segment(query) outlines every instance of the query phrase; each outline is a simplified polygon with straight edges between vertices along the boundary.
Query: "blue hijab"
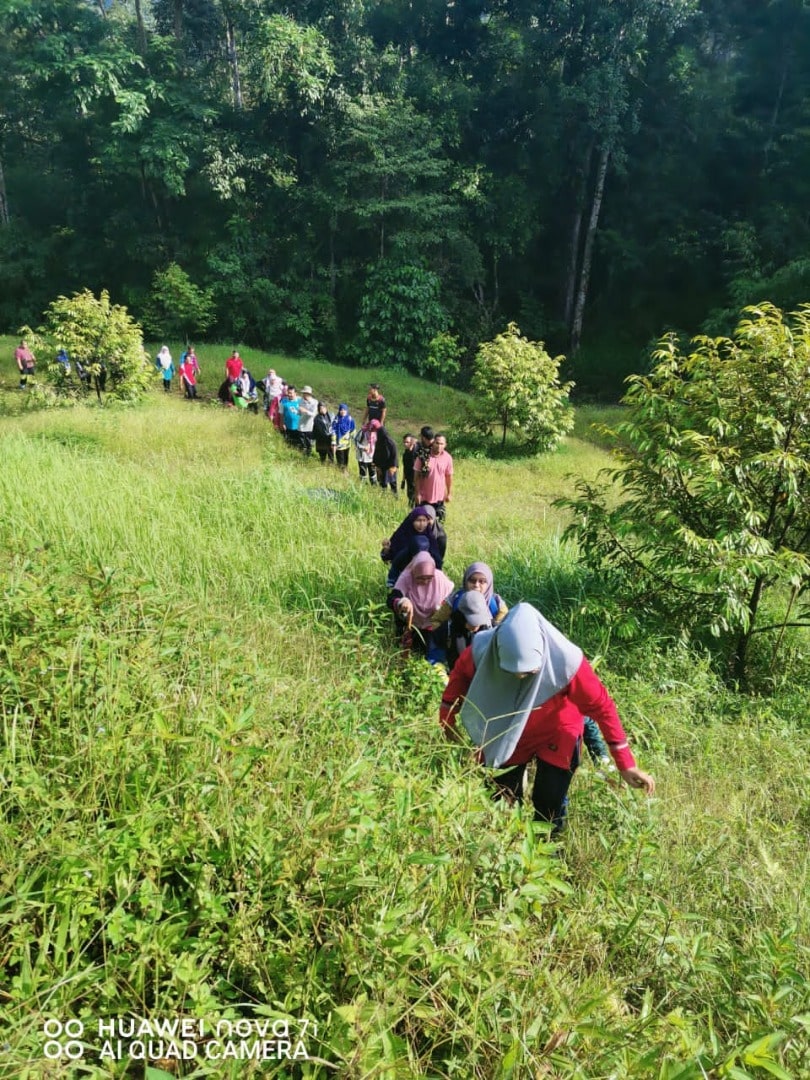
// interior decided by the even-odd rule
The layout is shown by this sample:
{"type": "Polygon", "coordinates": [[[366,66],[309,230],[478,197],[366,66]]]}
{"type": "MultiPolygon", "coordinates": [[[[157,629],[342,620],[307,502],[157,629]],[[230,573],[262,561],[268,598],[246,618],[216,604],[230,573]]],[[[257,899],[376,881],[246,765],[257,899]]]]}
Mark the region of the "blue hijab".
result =
{"type": "Polygon", "coordinates": [[[349,412],[349,408],[347,404],[341,403],[338,410],[338,414],[335,418],[332,424],[332,428],[338,438],[342,438],[349,433],[355,428],[355,423],[349,412]],[[345,416],[339,415],[342,409],[346,410],[345,416]]]}

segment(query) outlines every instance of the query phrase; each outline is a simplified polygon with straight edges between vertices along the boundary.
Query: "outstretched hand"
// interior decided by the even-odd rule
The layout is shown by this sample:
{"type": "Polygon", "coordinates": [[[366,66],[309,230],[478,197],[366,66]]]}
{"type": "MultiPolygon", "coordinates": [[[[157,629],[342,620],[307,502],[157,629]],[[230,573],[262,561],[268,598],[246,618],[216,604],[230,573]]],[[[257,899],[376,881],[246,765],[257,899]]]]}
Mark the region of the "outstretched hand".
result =
{"type": "Polygon", "coordinates": [[[631,787],[637,789],[643,789],[645,793],[649,796],[653,795],[655,790],[655,782],[654,778],[637,767],[633,767],[625,770],[620,770],[620,774],[625,782],[631,787]]]}

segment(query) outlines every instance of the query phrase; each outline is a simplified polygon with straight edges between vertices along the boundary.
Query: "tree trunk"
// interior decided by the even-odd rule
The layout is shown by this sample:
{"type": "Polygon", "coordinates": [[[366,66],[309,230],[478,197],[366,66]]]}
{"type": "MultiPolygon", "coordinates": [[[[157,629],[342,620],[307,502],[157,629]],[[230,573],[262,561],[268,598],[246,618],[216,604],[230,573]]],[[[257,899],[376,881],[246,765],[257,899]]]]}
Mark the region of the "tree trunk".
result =
{"type": "Polygon", "coordinates": [[[0,224],[4,225],[8,225],[10,220],[3,164],[2,159],[0,159],[0,224]]]}
{"type": "Polygon", "coordinates": [[[137,33],[138,49],[141,55],[145,55],[147,47],[145,26],[144,24],[141,0],[135,0],[135,9],[137,33]]]}
{"type": "Polygon", "coordinates": [[[240,77],[234,24],[229,16],[226,23],[226,34],[228,59],[230,64],[234,105],[237,110],[241,111],[243,107],[243,102],[240,77]]]}
{"type": "Polygon", "coordinates": [[[333,214],[330,218],[329,229],[329,285],[330,297],[334,301],[336,293],[336,280],[335,239],[337,231],[337,215],[333,214]]]}
{"type": "MultiPolygon", "coordinates": [[[[380,216],[380,249],[379,254],[380,260],[384,259],[385,247],[385,213],[383,209],[380,216]]],[[[381,183],[381,201],[383,205],[387,202],[387,177],[383,176],[381,183]]]]}
{"type": "Polygon", "coordinates": [[[748,603],[749,617],[749,625],[747,630],[740,634],[737,641],[733,658],[733,674],[740,684],[745,686],[746,676],[747,652],[755,627],[757,611],[761,600],[764,587],[764,578],[758,578],[755,582],[751,596],[748,603]]]}
{"type": "Polygon", "coordinates": [[[178,40],[182,37],[183,29],[183,0],[174,0],[173,11],[173,35],[178,40]]]}
{"type": "Polygon", "coordinates": [[[581,225],[584,215],[587,196],[587,184],[590,173],[594,144],[592,139],[587,149],[584,161],[584,166],[578,170],[579,179],[569,251],[564,308],[564,321],[570,335],[576,291],[577,274],[580,262],[581,225]]]}
{"type": "Polygon", "coordinates": [[[764,148],[763,155],[765,170],[768,166],[770,153],[774,143],[786,84],[789,64],[789,56],[787,48],[783,54],[780,78],[764,148]]]}
{"type": "Polygon", "coordinates": [[[570,355],[576,355],[580,345],[593,253],[593,249],[603,198],[610,151],[606,147],[601,150],[590,215],[584,245],[575,305],[571,327],[570,344],[570,355]]]}

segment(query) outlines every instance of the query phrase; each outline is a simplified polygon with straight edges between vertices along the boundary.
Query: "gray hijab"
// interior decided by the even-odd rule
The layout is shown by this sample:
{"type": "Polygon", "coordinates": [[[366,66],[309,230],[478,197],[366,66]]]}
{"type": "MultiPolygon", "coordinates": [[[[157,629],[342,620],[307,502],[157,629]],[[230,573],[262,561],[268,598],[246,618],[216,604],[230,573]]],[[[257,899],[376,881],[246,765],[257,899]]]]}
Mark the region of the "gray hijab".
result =
{"type": "Polygon", "coordinates": [[[583,653],[529,603],[518,603],[495,629],[478,631],[473,640],[472,647],[476,671],[460,713],[461,721],[474,743],[482,749],[486,766],[498,768],[511,757],[533,709],[539,707],[567,686],[581,665],[583,653]],[[522,679],[515,676],[525,672],[536,672],[522,679]]]}

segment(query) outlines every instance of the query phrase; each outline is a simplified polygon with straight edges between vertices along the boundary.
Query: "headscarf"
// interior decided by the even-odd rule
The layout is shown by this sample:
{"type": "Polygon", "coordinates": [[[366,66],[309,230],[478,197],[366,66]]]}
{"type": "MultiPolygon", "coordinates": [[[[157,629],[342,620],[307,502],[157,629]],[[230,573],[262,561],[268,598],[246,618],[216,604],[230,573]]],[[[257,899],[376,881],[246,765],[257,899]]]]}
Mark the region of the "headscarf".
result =
{"type": "Polygon", "coordinates": [[[412,510],[394,532],[390,538],[389,556],[392,561],[415,541],[417,547],[428,551],[438,565],[441,561],[441,554],[439,550],[436,529],[436,511],[431,505],[420,505],[412,510]],[[413,522],[420,516],[426,517],[430,520],[427,529],[421,534],[416,532],[413,527],[413,522]]]}
{"type": "Polygon", "coordinates": [[[431,625],[431,616],[453,591],[453,582],[440,570],[436,569],[435,561],[429,553],[421,552],[412,559],[396,581],[395,588],[411,601],[413,608],[413,624],[419,629],[424,629],[431,625]],[[426,584],[418,584],[414,577],[431,573],[431,581],[426,584]]]}
{"type": "Polygon", "coordinates": [[[469,565],[464,572],[462,586],[466,591],[468,579],[476,572],[484,576],[487,581],[486,587],[482,595],[487,602],[491,601],[494,589],[494,579],[492,570],[486,563],[478,561],[469,565]]]}
{"type": "Polygon", "coordinates": [[[342,438],[354,430],[355,426],[353,419],[350,414],[348,404],[341,403],[338,410],[338,414],[334,419],[332,427],[338,439],[342,438]],[[345,410],[345,416],[340,416],[340,410],[345,410]]]}
{"type": "Polygon", "coordinates": [[[566,687],[582,664],[583,653],[529,603],[518,603],[497,628],[475,634],[472,645],[476,671],[460,713],[461,721],[474,743],[482,748],[485,764],[498,768],[511,757],[533,709],[538,708],[566,687]],[[537,672],[522,679],[516,678],[516,673],[537,672]]]}
{"type": "Polygon", "coordinates": [[[377,419],[373,419],[369,421],[368,426],[372,431],[379,431],[382,427],[381,422],[377,419]]]}

